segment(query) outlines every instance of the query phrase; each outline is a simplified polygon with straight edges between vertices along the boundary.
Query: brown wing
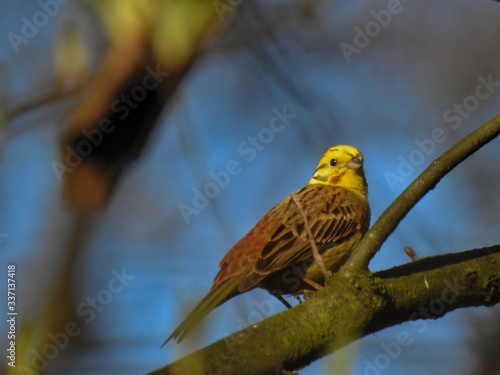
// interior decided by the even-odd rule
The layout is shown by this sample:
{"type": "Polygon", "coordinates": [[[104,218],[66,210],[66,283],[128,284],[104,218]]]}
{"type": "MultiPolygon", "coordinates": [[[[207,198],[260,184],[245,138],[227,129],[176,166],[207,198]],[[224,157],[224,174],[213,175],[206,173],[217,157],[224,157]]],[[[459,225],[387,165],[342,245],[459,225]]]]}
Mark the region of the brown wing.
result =
{"type": "Polygon", "coordinates": [[[251,274],[258,259],[262,251],[271,238],[273,234],[282,223],[282,219],[276,215],[276,211],[280,211],[280,207],[284,204],[285,200],[283,200],[260,219],[254,227],[232,247],[219,263],[220,270],[215,277],[211,290],[213,290],[224,281],[232,277],[244,274],[251,274]]]}
{"type": "MultiPolygon", "coordinates": [[[[359,231],[365,231],[368,224],[365,207],[366,202],[356,194],[342,188],[319,185],[309,185],[297,191],[314,238],[320,252],[331,246],[344,241],[359,231]]],[[[274,230],[266,243],[262,248],[254,264],[253,271],[240,285],[239,290],[241,292],[256,286],[263,279],[271,273],[281,270],[312,257],[312,253],[303,218],[298,211],[295,203],[288,197],[271,211],[280,223],[274,230]]]]}

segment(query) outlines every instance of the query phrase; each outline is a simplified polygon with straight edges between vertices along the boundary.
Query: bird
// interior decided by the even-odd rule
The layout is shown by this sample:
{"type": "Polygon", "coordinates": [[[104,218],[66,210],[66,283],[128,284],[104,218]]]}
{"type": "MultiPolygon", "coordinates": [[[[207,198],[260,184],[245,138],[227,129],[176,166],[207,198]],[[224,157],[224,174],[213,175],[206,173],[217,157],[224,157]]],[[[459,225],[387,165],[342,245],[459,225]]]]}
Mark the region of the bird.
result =
{"type": "Polygon", "coordinates": [[[338,271],[350,255],[353,249],[368,229],[370,221],[370,207],[368,201],[368,188],[363,169],[363,155],[356,147],[345,145],[336,145],[325,150],[312,176],[306,185],[283,199],[260,219],[251,230],[232,247],[219,263],[219,270],[208,293],[165,341],[162,346],[172,339],[180,342],[197,327],[204,317],[212,310],[233,297],[258,287],[265,289],[282,301],[287,307],[292,307],[282,296],[287,295],[298,296],[321,288],[328,276],[322,269],[322,263],[330,273],[338,271]],[[313,252],[315,247],[320,254],[322,262],[316,262],[313,252]]]}

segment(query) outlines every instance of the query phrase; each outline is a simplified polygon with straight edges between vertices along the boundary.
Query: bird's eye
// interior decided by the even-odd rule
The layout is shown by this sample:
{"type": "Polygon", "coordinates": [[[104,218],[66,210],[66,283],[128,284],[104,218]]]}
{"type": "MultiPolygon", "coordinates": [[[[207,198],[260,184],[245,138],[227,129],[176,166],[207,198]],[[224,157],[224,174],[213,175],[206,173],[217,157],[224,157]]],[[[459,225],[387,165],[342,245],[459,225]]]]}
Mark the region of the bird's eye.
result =
{"type": "Polygon", "coordinates": [[[337,160],[334,158],[330,160],[330,164],[332,167],[336,165],[337,164],[337,160]]]}

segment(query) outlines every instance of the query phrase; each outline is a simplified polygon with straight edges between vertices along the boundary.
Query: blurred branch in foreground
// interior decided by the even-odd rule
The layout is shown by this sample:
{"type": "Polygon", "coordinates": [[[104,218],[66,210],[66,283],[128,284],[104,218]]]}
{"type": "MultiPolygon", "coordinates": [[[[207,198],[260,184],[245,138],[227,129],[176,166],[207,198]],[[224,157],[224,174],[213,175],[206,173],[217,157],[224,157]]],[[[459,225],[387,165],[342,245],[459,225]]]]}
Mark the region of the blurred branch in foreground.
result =
{"type": "Polygon", "coordinates": [[[64,197],[74,207],[80,210],[91,212],[102,207],[108,200],[121,173],[126,166],[140,155],[162,109],[170,103],[175,93],[195,60],[202,42],[214,36],[211,25],[217,14],[211,3],[205,0],[191,0],[163,2],[152,0],[142,2],[128,1],[113,1],[103,2],[95,0],[96,8],[108,30],[111,43],[103,59],[101,70],[90,84],[71,116],[70,126],[62,140],[62,163],[55,163],[54,169],[59,178],[64,180],[64,197]]]}

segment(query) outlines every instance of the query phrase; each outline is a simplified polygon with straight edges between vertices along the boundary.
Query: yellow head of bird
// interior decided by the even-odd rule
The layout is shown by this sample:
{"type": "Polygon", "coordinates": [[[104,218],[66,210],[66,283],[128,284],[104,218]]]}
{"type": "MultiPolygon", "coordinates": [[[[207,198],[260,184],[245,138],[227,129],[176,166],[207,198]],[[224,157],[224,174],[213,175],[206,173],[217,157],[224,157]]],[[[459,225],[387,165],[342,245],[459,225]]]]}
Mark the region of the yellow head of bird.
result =
{"type": "Polygon", "coordinates": [[[327,149],[324,153],[308,184],[319,184],[342,187],[361,194],[366,197],[368,193],[367,185],[363,170],[363,157],[360,151],[354,147],[346,145],[338,145],[327,149]]]}

